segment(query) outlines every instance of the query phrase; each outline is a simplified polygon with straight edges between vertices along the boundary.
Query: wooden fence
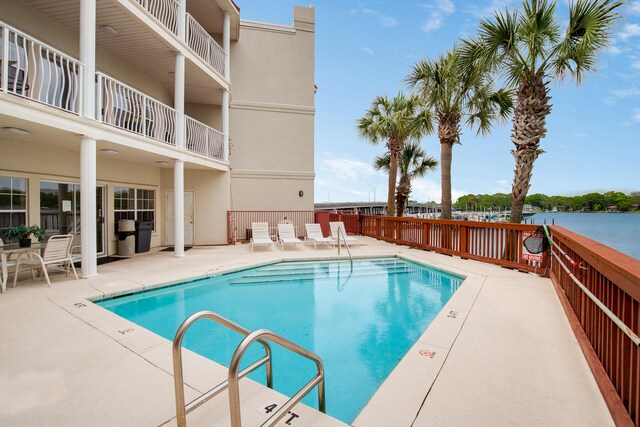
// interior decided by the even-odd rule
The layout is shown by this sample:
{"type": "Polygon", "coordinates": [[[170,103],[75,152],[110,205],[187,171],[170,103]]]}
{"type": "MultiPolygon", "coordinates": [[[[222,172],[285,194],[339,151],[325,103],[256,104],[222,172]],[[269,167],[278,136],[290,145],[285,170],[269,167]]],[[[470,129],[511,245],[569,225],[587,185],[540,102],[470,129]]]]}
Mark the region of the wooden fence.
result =
{"type": "Polygon", "coordinates": [[[611,248],[558,226],[552,226],[552,232],[554,257],[550,273],[551,279],[555,286],[588,362],[616,424],[620,426],[640,426],[640,351],[638,337],[640,333],[640,262],[611,248]],[[605,306],[606,310],[599,306],[596,300],[605,306]],[[620,324],[616,324],[615,318],[619,319],[620,324]]]}
{"type": "Polygon", "coordinates": [[[465,221],[441,220],[372,216],[362,216],[361,227],[363,235],[394,243],[422,249],[436,251],[444,254],[460,256],[465,259],[473,259],[506,267],[545,274],[549,259],[547,254],[541,262],[535,262],[523,260],[522,253],[523,232],[534,232],[538,227],[534,225],[465,221]]]}
{"type": "Polygon", "coordinates": [[[297,236],[305,236],[305,224],[315,222],[315,211],[228,211],[227,216],[227,231],[228,243],[234,243],[237,241],[248,241],[251,236],[251,226],[252,222],[268,222],[272,235],[275,237],[278,223],[293,223],[297,236]]]}

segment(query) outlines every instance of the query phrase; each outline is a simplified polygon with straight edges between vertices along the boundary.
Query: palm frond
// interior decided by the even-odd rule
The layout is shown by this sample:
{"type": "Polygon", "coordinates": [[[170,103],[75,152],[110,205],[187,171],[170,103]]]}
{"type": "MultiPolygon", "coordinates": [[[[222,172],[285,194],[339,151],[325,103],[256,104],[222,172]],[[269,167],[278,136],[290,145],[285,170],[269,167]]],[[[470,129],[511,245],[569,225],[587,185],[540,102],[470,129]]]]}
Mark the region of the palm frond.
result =
{"type": "Polygon", "coordinates": [[[554,58],[550,65],[555,75],[562,79],[567,73],[572,75],[577,84],[581,83],[585,73],[595,69],[598,55],[610,42],[613,28],[616,22],[621,16],[616,10],[626,2],[620,0],[579,0],[570,4],[569,21],[564,39],[556,46],[554,58]]]}
{"type": "Polygon", "coordinates": [[[373,166],[375,170],[388,172],[390,166],[391,158],[390,153],[385,153],[385,154],[377,156],[374,160],[373,166]]]}

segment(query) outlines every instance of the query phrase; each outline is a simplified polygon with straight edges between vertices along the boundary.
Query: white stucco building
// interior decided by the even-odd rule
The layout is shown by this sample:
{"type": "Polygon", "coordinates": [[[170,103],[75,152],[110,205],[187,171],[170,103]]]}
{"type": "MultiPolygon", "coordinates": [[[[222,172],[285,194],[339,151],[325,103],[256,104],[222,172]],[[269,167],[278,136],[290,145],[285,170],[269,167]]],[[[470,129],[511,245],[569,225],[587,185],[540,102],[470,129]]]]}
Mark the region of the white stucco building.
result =
{"type": "Polygon", "coordinates": [[[226,244],[226,214],[228,210],[313,209],[314,57],[314,8],[295,7],[292,27],[241,20],[239,7],[231,0],[0,0],[0,233],[9,226],[39,224],[50,234],[76,234],[76,244],[80,244],[83,276],[95,275],[97,258],[117,253],[116,223],[122,218],[153,221],[152,246],[174,245],[176,257],[184,255],[183,245],[226,244]]]}

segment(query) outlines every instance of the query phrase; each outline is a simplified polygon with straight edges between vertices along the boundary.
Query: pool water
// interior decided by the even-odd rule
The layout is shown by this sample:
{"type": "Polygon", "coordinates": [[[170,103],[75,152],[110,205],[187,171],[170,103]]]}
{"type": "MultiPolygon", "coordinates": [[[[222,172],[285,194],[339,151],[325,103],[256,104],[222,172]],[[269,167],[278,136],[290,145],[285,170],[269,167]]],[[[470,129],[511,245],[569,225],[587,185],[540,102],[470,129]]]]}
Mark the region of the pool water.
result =
{"type": "MultiPolygon", "coordinates": [[[[349,261],[283,262],[99,302],[101,306],[172,341],[178,327],[189,315],[202,310],[211,310],[250,330],[267,328],[318,354],[324,361],[326,380],[326,401],[327,413],[350,424],[379,387],[459,287],[463,279],[417,264],[397,258],[354,260],[352,270],[349,261]]],[[[190,328],[182,342],[185,347],[228,367],[234,349],[244,337],[208,320],[201,320],[190,328]]],[[[314,363],[272,344],[274,389],[291,397],[316,374],[314,363]]],[[[256,343],[243,359],[242,369],[263,355],[265,351],[256,343]]],[[[249,375],[252,379],[265,384],[265,373],[263,367],[249,375]]],[[[313,390],[302,402],[317,408],[317,393],[313,390]]]]}

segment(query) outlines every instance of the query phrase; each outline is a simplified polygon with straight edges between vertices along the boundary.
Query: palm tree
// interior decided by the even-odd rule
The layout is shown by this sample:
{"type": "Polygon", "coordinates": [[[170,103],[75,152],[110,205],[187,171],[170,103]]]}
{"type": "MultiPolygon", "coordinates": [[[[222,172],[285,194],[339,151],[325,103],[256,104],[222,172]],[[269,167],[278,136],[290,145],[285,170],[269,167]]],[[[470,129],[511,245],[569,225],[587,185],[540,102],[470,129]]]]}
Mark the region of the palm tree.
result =
{"type": "Polygon", "coordinates": [[[432,111],[438,123],[438,136],[441,146],[441,158],[440,162],[442,187],[441,204],[441,219],[451,219],[451,166],[453,145],[460,142],[462,120],[469,126],[477,126],[479,134],[486,135],[496,120],[505,120],[512,111],[512,93],[504,89],[495,90],[488,73],[478,66],[461,66],[459,50],[455,46],[453,50],[435,60],[420,60],[413,68],[406,81],[418,93],[426,107],[432,111]]]}
{"type": "Polygon", "coordinates": [[[359,137],[374,144],[385,141],[390,158],[388,189],[387,216],[394,216],[394,199],[399,157],[406,143],[412,141],[416,141],[433,131],[432,117],[429,111],[422,108],[420,100],[415,96],[405,97],[403,93],[399,93],[396,97],[390,99],[385,96],[379,96],[374,99],[370,108],[363,117],[357,120],[357,129],[359,137]]]}
{"type": "Polygon", "coordinates": [[[493,19],[480,21],[479,36],[463,43],[463,63],[490,67],[502,73],[509,85],[517,88],[517,97],[513,120],[511,139],[515,147],[512,151],[516,164],[512,192],[511,222],[520,224],[525,197],[529,189],[535,159],[544,151],[540,149],[540,141],[546,134],[546,118],[551,110],[548,84],[555,80],[560,80],[569,73],[578,85],[583,80],[585,73],[595,69],[597,56],[609,43],[613,25],[619,16],[615,11],[625,2],[616,0],[577,0],[569,3],[569,19],[565,32],[561,31],[559,20],[555,16],[556,1],[538,0],[523,1],[523,13],[497,12],[493,19]]]}
{"type": "MultiPolygon", "coordinates": [[[[400,178],[396,188],[396,208],[397,216],[402,217],[412,189],[412,181],[416,178],[425,176],[427,172],[435,170],[438,163],[436,159],[427,155],[417,142],[411,142],[407,144],[403,150],[399,161],[398,168],[400,172],[400,178]]],[[[387,153],[377,157],[374,162],[374,167],[378,170],[389,171],[391,156],[387,153]]]]}

